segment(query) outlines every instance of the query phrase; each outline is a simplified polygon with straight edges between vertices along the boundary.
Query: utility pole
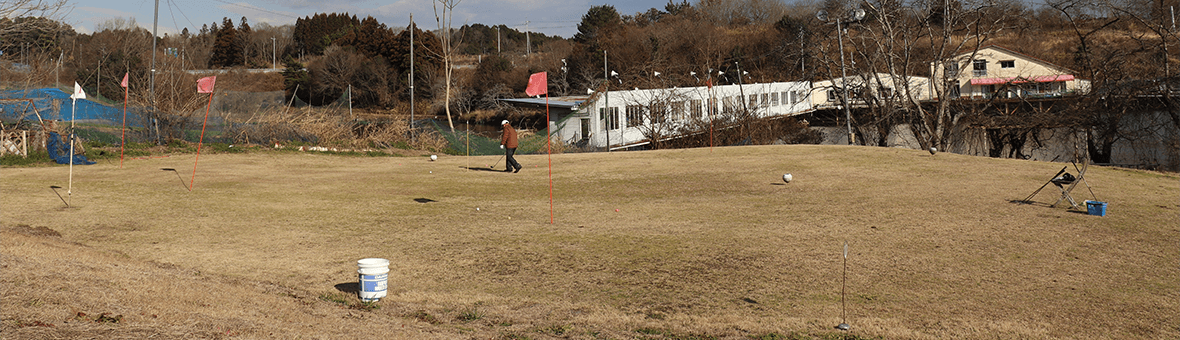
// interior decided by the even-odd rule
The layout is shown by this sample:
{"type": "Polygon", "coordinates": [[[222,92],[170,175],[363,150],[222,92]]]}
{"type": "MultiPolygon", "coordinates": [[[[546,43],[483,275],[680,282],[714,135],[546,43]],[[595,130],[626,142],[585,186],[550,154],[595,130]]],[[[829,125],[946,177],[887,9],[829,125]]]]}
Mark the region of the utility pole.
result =
{"type": "Polygon", "coordinates": [[[497,55],[499,56],[501,53],[501,44],[500,27],[498,26],[496,27],[497,33],[497,55]]]}
{"type": "Polygon", "coordinates": [[[526,21],[526,57],[531,55],[531,42],[529,26],[529,21],[526,21]]]}
{"type": "Polygon", "coordinates": [[[277,69],[277,45],[276,38],[272,37],[272,69],[277,69]]]}
{"type": "MultiPolygon", "coordinates": [[[[153,21],[153,25],[152,48],[151,52],[152,58],[149,75],[149,102],[151,107],[150,109],[152,113],[156,112],[156,105],[154,93],[154,81],[156,57],[156,51],[158,27],[158,14],[159,0],[155,0],[155,5],[153,21]]],[[[156,128],[157,134],[157,144],[160,144],[160,137],[158,130],[158,120],[154,118],[154,113],[153,115],[153,122],[157,124],[156,128]]]]}
{"type": "Polygon", "coordinates": [[[409,86],[411,102],[411,112],[410,129],[411,139],[414,140],[414,116],[415,112],[414,89],[414,33],[415,27],[411,12],[410,17],[410,71],[409,86]]]}

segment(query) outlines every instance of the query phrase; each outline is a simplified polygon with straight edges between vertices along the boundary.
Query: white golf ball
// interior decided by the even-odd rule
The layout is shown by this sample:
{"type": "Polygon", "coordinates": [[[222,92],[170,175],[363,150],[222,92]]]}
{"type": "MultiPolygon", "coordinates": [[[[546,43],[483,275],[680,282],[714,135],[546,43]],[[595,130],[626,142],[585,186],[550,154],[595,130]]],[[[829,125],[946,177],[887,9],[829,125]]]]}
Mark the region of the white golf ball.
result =
{"type": "Polygon", "coordinates": [[[428,172],[432,174],[432,171],[430,171],[428,172]]]}
{"type": "Polygon", "coordinates": [[[437,155],[431,155],[430,158],[431,161],[436,161],[438,159],[437,155]]]}
{"type": "Polygon", "coordinates": [[[792,181],[793,177],[792,175],[788,173],[783,175],[783,180],[788,183],[792,181]]]}

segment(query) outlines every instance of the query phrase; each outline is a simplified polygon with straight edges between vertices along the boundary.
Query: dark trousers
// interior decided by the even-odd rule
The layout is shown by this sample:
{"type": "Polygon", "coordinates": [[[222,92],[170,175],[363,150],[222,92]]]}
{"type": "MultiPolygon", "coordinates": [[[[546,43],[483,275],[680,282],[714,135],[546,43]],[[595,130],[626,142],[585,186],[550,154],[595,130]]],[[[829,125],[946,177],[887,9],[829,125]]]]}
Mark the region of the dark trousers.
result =
{"type": "Polygon", "coordinates": [[[506,148],[506,153],[505,157],[506,165],[506,170],[510,171],[516,169],[518,170],[522,168],[521,164],[515,160],[514,155],[516,148],[506,148]]]}

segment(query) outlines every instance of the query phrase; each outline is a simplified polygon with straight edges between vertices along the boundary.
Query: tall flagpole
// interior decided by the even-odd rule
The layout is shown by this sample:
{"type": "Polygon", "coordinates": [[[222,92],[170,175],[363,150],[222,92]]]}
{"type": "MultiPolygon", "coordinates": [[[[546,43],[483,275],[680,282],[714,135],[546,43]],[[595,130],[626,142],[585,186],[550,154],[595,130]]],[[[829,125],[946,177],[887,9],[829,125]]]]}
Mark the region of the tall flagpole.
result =
{"type": "Polygon", "coordinates": [[[410,73],[409,86],[411,102],[411,112],[410,129],[411,139],[414,140],[414,116],[415,112],[414,89],[414,32],[415,26],[413,21],[412,14],[410,14],[410,73]]]}
{"type": "MultiPolygon", "coordinates": [[[[215,76],[213,77],[213,84],[209,84],[208,94],[209,92],[209,100],[207,105],[207,109],[202,127],[202,130],[198,144],[197,153],[194,163],[194,168],[188,189],[191,193],[195,180],[195,175],[201,149],[203,142],[203,138],[206,128],[207,120],[215,90],[215,76]]],[[[202,81],[207,78],[198,79],[198,93],[203,92],[202,81]]]]}
{"type": "MultiPolygon", "coordinates": [[[[67,206],[72,205],[72,179],[74,159],[75,126],[76,116],[77,93],[74,94],[72,103],[71,124],[71,129],[69,137],[70,147],[69,157],[70,161],[69,166],[69,187],[67,190],[67,195],[69,202],[67,202],[67,206]]],[[[74,87],[78,87],[77,82],[74,87]]]]}
{"type": "Polygon", "coordinates": [[[126,81],[130,73],[126,73],[124,80],[123,85],[125,89],[125,97],[123,111],[123,124],[121,132],[120,164],[121,169],[123,165],[125,142],[126,121],[127,99],[128,101],[129,82],[126,81]]]}

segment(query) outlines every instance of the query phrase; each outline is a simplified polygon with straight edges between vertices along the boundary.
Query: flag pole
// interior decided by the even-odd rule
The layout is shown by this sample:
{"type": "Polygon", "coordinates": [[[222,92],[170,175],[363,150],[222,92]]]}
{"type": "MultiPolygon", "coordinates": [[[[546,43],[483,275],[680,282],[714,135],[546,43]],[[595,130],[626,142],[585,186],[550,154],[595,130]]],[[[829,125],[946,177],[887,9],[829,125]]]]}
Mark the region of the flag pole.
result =
{"type": "Polygon", "coordinates": [[[125,95],[123,111],[123,124],[121,132],[120,164],[120,168],[122,168],[123,164],[125,144],[126,120],[126,116],[128,96],[129,86],[127,80],[129,73],[125,75],[124,80],[122,84],[125,89],[125,95]]]}
{"type": "MultiPolygon", "coordinates": [[[[69,136],[70,148],[69,157],[70,161],[69,166],[69,187],[67,190],[67,197],[68,199],[67,206],[72,205],[72,179],[73,175],[74,153],[75,131],[76,112],[77,98],[75,93],[72,99],[71,128],[69,136]]],[[[79,86],[75,82],[76,88],[79,86]]]]}
{"type": "MultiPolygon", "coordinates": [[[[194,168],[191,180],[190,181],[189,190],[191,193],[195,180],[195,175],[197,167],[197,163],[199,160],[200,151],[203,143],[203,138],[206,128],[208,115],[211,107],[211,102],[214,95],[214,85],[209,83],[209,100],[207,105],[207,109],[202,126],[202,130],[198,144],[197,153],[196,157],[194,161],[194,168]]],[[[198,92],[202,92],[201,82],[202,81],[198,81],[198,92]]],[[[214,83],[216,78],[213,78],[214,83]]]]}

